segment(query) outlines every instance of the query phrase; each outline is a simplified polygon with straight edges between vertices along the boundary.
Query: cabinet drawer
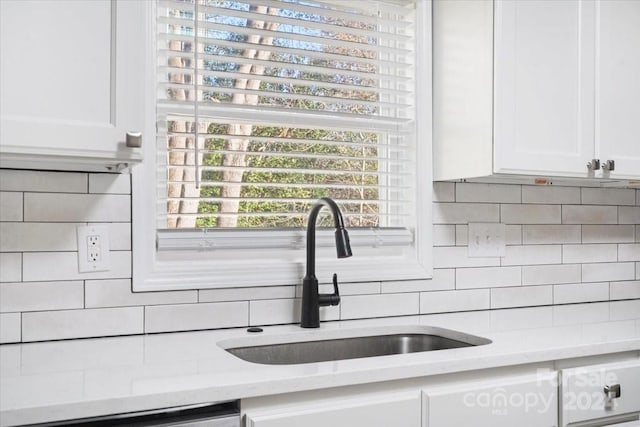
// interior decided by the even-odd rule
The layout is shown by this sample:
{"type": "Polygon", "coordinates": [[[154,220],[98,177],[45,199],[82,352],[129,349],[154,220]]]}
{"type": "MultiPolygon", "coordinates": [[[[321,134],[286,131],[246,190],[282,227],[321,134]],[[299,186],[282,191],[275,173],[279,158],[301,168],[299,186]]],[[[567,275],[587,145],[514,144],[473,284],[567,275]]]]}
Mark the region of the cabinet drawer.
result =
{"type": "Polygon", "coordinates": [[[561,417],[561,425],[566,426],[570,424],[591,420],[618,416],[640,412],[640,359],[632,361],[567,369],[561,371],[561,394],[562,398],[561,417]],[[620,394],[617,398],[607,399],[604,388],[619,385],[620,394]]]}
{"type": "Polygon", "coordinates": [[[427,389],[423,390],[423,399],[425,422],[425,427],[482,426],[501,427],[555,427],[557,423],[557,374],[553,372],[537,375],[525,376],[491,381],[473,382],[455,387],[427,389]]]}
{"type": "Polygon", "coordinates": [[[381,398],[360,398],[328,403],[304,404],[266,410],[250,411],[246,412],[246,427],[361,427],[420,427],[421,422],[420,397],[417,392],[388,395],[381,398]]]}

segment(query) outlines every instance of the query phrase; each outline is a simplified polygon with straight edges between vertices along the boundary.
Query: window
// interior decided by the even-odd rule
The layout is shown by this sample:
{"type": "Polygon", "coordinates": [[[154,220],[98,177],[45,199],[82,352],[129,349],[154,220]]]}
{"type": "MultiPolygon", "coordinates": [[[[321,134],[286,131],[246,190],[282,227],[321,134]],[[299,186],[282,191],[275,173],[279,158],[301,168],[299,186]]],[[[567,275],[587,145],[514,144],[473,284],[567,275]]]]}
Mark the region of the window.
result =
{"type": "MultiPolygon", "coordinates": [[[[184,287],[198,288],[230,286],[235,279],[246,285],[296,283],[301,277],[306,216],[316,199],[329,196],[339,204],[352,238],[355,256],[347,261],[325,263],[343,273],[342,280],[375,280],[425,277],[427,229],[430,225],[430,173],[424,173],[424,164],[430,164],[430,122],[416,119],[421,112],[420,94],[428,94],[430,79],[423,57],[415,53],[425,50],[426,6],[412,0],[163,0],[158,0],[155,11],[156,41],[156,106],[157,147],[153,155],[156,193],[144,196],[155,206],[153,224],[141,238],[156,241],[151,268],[145,268],[145,289],[168,289],[177,281],[185,281],[184,287]],[[398,266],[398,272],[373,268],[384,264],[398,266]],[[427,84],[416,79],[418,74],[427,78],[427,84]],[[255,269],[247,269],[247,258],[255,269]]],[[[332,238],[319,230],[318,257],[331,258],[332,238]]],[[[147,179],[153,175],[151,161],[144,160],[147,179]]],[[[319,225],[330,225],[330,218],[321,216],[319,225]]]]}

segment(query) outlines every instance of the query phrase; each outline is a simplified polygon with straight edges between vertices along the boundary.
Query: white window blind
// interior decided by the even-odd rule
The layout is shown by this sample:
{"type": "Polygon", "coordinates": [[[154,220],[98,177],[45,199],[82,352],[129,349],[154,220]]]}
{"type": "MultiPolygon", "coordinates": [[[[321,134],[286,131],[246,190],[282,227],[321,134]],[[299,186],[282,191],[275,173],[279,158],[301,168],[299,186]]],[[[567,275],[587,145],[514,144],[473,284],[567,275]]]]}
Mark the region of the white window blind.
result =
{"type": "MultiPolygon", "coordinates": [[[[275,229],[303,227],[312,203],[319,197],[332,197],[341,208],[347,227],[377,230],[374,243],[385,241],[406,244],[415,221],[415,71],[414,0],[350,0],[346,1],[266,0],[165,0],[157,2],[157,43],[158,211],[159,249],[180,249],[217,229],[275,229]]],[[[282,246],[298,245],[300,235],[293,235],[282,246]]],[[[193,244],[195,248],[216,247],[215,243],[193,244]]],[[[234,242],[239,234],[231,233],[234,242]]]]}

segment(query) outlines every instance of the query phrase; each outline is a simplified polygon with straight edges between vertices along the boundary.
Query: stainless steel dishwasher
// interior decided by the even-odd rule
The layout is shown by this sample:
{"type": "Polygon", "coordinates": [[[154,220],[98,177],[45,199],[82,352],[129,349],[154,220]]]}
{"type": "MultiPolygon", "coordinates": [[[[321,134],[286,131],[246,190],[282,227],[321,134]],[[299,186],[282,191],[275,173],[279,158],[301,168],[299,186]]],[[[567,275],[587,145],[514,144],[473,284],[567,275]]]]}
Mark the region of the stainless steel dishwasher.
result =
{"type": "Polygon", "coordinates": [[[140,412],[126,413],[97,417],[31,425],[41,427],[68,426],[85,426],[89,427],[118,426],[146,427],[151,426],[174,427],[240,427],[240,418],[239,401],[205,404],[175,407],[140,412]]]}

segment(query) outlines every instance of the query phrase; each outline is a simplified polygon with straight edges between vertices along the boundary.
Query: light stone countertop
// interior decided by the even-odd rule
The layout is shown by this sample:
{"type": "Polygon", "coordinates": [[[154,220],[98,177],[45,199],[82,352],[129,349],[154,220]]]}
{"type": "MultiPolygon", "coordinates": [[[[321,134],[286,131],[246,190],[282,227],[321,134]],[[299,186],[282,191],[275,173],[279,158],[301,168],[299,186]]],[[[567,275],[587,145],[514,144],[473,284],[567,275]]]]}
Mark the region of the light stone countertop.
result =
{"type": "Polygon", "coordinates": [[[244,328],[235,329],[4,345],[0,347],[0,425],[6,426],[86,417],[200,403],[221,401],[299,391],[392,380],[630,351],[640,351],[640,300],[497,310],[321,323],[319,330],[304,330],[295,325],[265,327],[262,334],[249,334],[244,328]],[[226,352],[219,344],[245,338],[257,342],[272,336],[291,335],[292,339],[312,338],[322,334],[336,334],[356,328],[386,328],[394,325],[437,326],[491,339],[492,344],[475,347],[369,358],[284,366],[259,365],[243,361],[226,352]]]}

